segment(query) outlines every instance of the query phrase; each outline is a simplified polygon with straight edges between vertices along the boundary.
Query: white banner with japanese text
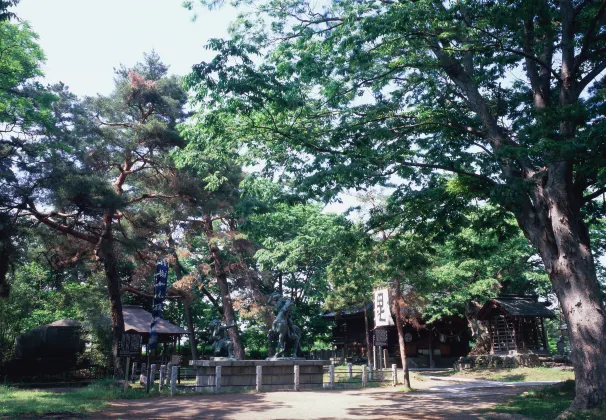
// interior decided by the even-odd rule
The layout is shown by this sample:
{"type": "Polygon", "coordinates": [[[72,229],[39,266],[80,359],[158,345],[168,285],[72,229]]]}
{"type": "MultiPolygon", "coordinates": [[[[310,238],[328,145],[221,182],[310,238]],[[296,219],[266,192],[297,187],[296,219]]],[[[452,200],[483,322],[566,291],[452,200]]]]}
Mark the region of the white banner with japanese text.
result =
{"type": "Polygon", "coordinates": [[[388,290],[386,287],[385,289],[375,290],[374,293],[374,317],[375,327],[378,327],[394,325],[390,310],[389,301],[389,295],[388,290]]]}

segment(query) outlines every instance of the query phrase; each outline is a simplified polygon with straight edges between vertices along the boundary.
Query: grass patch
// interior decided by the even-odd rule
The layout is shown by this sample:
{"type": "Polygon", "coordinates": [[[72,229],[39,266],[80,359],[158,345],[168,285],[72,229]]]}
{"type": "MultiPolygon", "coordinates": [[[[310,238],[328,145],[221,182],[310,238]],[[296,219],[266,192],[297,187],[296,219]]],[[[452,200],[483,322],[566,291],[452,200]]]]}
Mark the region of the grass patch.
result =
{"type": "MultiPolygon", "coordinates": [[[[562,384],[557,385],[537,390],[528,391],[518,396],[506,403],[498,405],[490,411],[495,412],[513,414],[519,414],[537,420],[552,420],[569,407],[575,397],[574,381],[570,380],[562,384]]],[[[569,420],[600,420],[606,418],[606,409],[602,409],[579,413],[573,413],[566,418],[569,420]]]]}
{"type": "Polygon", "coordinates": [[[436,376],[453,376],[466,378],[508,382],[523,382],[546,381],[565,381],[574,379],[574,371],[556,369],[547,367],[541,367],[531,368],[521,367],[512,369],[488,369],[458,372],[454,371],[428,373],[425,375],[436,376]]]}
{"type": "Polygon", "coordinates": [[[98,381],[86,387],[67,392],[54,392],[43,390],[35,390],[19,389],[6,386],[0,386],[0,415],[5,416],[27,414],[40,414],[63,413],[78,414],[99,411],[108,406],[108,401],[118,399],[131,399],[146,398],[151,396],[158,395],[157,385],[148,395],[142,387],[132,387],[125,393],[122,387],[108,379],[98,381]]]}

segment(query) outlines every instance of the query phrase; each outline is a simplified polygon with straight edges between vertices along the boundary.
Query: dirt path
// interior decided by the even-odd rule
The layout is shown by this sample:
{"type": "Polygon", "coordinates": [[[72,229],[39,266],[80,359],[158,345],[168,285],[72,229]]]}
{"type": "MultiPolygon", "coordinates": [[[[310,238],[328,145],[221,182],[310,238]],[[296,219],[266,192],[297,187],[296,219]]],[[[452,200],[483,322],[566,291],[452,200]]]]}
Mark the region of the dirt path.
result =
{"type": "Polygon", "coordinates": [[[335,390],[300,392],[279,392],[256,394],[231,394],[182,396],[171,398],[160,398],[141,400],[125,400],[112,403],[112,407],[103,413],[104,418],[141,419],[183,418],[260,420],[267,419],[319,419],[323,420],[352,419],[413,419],[417,420],[436,419],[479,419],[481,414],[491,407],[524,390],[523,388],[478,388],[471,385],[459,384],[446,384],[442,382],[424,381],[412,385],[421,389],[407,393],[403,392],[398,388],[387,387],[350,390],[335,390]]]}

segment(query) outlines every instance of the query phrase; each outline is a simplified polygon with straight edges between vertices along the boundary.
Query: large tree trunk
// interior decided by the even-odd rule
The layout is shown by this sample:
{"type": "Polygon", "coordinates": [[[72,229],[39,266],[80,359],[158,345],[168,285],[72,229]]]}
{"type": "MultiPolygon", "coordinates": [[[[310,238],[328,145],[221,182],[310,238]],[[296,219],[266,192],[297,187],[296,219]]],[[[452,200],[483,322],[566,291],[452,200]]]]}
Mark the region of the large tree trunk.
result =
{"type": "Polygon", "coordinates": [[[213,232],[212,220],[210,215],[205,215],[205,232],[206,236],[209,241],[209,248],[214,270],[222,300],[224,320],[227,325],[233,323],[237,326],[228,329],[228,333],[234,344],[234,355],[238,360],[245,360],[245,355],[236,319],[228,284],[227,277],[222,265],[219,249],[216,245],[212,244],[213,232]]]}
{"type": "Polygon", "coordinates": [[[395,295],[394,302],[394,307],[396,326],[398,337],[401,358],[402,362],[404,386],[409,389],[411,388],[409,372],[407,362],[405,346],[405,342],[400,308],[401,291],[399,279],[395,279],[394,282],[395,295]]]}
{"type": "Polygon", "coordinates": [[[117,259],[114,252],[112,223],[113,211],[108,211],[104,217],[104,232],[97,247],[97,254],[103,264],[106,277],[110,306],[110,311],[112,323],[112,351],[114,359],[114,375],[117,379],[122,378],[122,368],[118,354],[118,347],[124,331],[124,323],[122,306],[120,288],[120,278],[118,268],[117,259]]]}
{"type": "Polygon", "coordinates": [[[197,349],[197,344],[193,322],[193,319],[191,311],[191,306],[189,300],[187,296],[185,296],[183,301],[184,303],[184,309],[186,321],[188,327],[189,337],[191,352],[191,356],[192,360],[198,360],[197,349]]]}
{"type": "Polygon", "coordinates": [[[595,263],[590,247],[589,234],[580,214],[581,202],[573,193],[572,184],[572,166],[566,163],[556,163],[549,166],[543,182],[537,186],[532,198],[532,204],[516,215],[518,222],[527,236],[539,252],[561,306],[569,334],[576,381],[576,395],[572,408],[577,409],[590,409],[606,403],[606,330],[604,306],[596,273],[595,263]]]}
{"type": "MultiPolygon", "coordinates": [[[[197,349],[197,344],[193,322],[193,319],[191,311],[190,293],[186,292],[183,294],[184,312],[189,334],[189,339],[191,352],[191,356],[192,360],[198,360],[197,349]]],[[[175,275],[177,280],[181,280],[183,277],[183,270],[176,252],[176,246],[173,239],[170,230],[168,233],[169,241],[169,245],[175,250],[174,254],[175,260],[175,275]]]]}

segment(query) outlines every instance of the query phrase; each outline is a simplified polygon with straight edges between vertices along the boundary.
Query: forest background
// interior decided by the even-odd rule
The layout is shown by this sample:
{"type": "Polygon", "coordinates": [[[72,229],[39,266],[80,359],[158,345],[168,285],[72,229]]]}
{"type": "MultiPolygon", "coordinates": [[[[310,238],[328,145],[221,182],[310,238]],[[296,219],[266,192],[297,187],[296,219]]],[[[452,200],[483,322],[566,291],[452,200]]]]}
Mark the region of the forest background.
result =
{"type": "MultiPolygon", "coordinates": [[[[224,39],[209,39],[209,51],[187,75],[174,76],[157,52],[150,51],[138,62],[115,63],[113,90],[95,96],[75,95],[64,83],[42,84],[44,55],[33,28],[19,18],[16,1],[3,1],[0,95],[2,207],[0,354],[8,359],[16,336],[36,326],[65,317],[84,321],[103,364],[122,333],[122,304],[139,303],[149,307],[153,267],[157,258],[168,257],[172,268],[166,317],[196,332],[190,342],[204,342],[205,325],[216,316],[239,324],[231,333],[239,357],[262,357],[266,349],[266,332],[271,320],[266,298],[276,290],[294,300],[305,349],[326,347],[330,331],[320,316],[324,311],[358,307],[370,301],[372,288],[399,279],[415,296],[429,322],[442,315],[465,314],[465,304],[502,293],[535,294],[548,303],[568,302],[567,281],[584,307],[603,307],[604,199],[603,82],[603,6],[589,1],[577,6],[578,54],[574,72],[564,84],[565,60],[552,66],[553,55],[564,47],[553,47],[549,57],[534,57],[566,34],[536,29],[535,46],[517,47],[524,40],[516,23],[508,21],[497,3],[485,12],[475,3],[449,8],[433,3],[338,3],[314,12],[306,2],[270,1],[259,5],[262,15],[247,14],[256,4],[240,4],[243,14],[224,39]],[[343,192],[354,196],[356,205],[341,214],[328,213],[323,205],[343,198],[343,192]],[[590,258],[567,275],[560,256],[581,254],[589,247],[590,258]],[[541,214],[562,211],[558,226],[541,214]],[[572,196],[561,195],[569,178],[574,178],[572,196]],[[495,41],[495,29],[509,34],[495,41]],[[411,18],[396,25],[403,13],[411,18]],[[578,235],[563,239],[561,231],[578,235]]],[[[545,15],[534,15],[522,1],[517,7],[519,22],[562,22],[563,8],[543,3],[545,15]]],[[[579,407],[600,404],[590,396],[600,381],[579,392],[579,407]]],[[[588,317],[595,313],[566,309],[568,327],[588,317]]],[[[598,336],[590,345],[599,352],[604,339],[598,336]]]]}

